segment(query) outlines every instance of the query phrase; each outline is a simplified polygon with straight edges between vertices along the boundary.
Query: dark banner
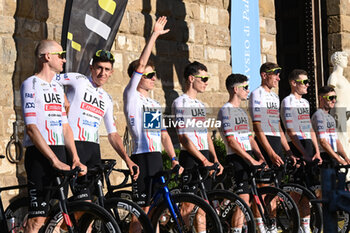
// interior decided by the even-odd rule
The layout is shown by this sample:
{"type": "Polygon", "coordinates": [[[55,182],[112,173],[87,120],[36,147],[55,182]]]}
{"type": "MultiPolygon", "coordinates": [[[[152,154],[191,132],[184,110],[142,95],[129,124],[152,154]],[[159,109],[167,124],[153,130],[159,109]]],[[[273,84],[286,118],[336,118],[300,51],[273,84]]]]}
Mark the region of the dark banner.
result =
{"type": "Polygon", "coordinates": [[[87,75],[90,73],[89,68],[90,61],[96,51],[100,49],[110,50],[118,30],[127,4],[127,0],[67,0],[66,3],[65,10],[62,33],[62,46],[67,52],[67,62],[65,68],[65,72],[78,72],[87,75]]]}

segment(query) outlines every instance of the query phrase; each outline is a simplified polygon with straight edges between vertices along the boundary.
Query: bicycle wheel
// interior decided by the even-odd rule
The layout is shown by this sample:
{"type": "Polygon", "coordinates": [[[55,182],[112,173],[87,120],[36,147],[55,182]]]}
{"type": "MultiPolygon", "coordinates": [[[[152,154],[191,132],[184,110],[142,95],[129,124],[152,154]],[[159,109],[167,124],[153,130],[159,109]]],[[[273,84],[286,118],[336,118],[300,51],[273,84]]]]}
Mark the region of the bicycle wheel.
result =
{"type": "Polygon", "coordinates": [[[268,231],[273,231],[277,226],[277,231],[287,233],[287,232],[294,233],[299,233],[300,224],[299,213],[296,205],[292,198],[285,192],[278,188],[274,187],[262,187],[257,189],[259,194],[264,198],[264,204],[266,208],[267,213],[264,213],[264,215],[268,221],[264,222],[265,226],[268,231]]]}
{"type": "Polygon", "coordinates": [[[23,232],[24,230],[24,224],[26,223],[28,215],[28,210],[29,198],[27,197],[23,197],[18,199],[17,199],[11,203],[10,204],[6,209],[5,212],[5,218],[8,219],[12,217],[16,218],[15,219],[14,225],[13,232],[23,232]]]}
{"type": "Polygon", "coordinates": [[[237,195],[231,192],[224,190],[213,190],[208,192],[207,193],[208,199],[210,204],[218,214],[223,230],[223,232],[231,232],[231,228],[241,228],[241,232],[250,233],[256,233],[254,218],[252,212],[247,204],[237,195]],[[237,215],[236,219],[232,218],[237,215]]]}
{"type": "Polygon", "coordinates": [[[197,232],[204,231],[208,233],[214,233],[222,232],[222,228],[219,219],[214,210],[209,204],[199,197],[192,194],[181,193],[183,194],[178,194],[172,195],[170,199],[171,203],[170,208],[166,200],[161,200],[154,208],[151,214],[151,221],[155,230],[158,225],[161,233],[169,232],[173,233],[182,232],[197,232]],[[176,216],[174,218],[171,214],[171,208],[173,208],[176,216]],[[189,209],[189,203],[192,206],[189,209]],[[200,228],[203,230],[198,230],[200,228]]]}
{"type": "Polygon", "coordinates": [[[128,229],[132,219],[132,216],[135,216],[138,220],[141,226],[144,233],[153,233],[154,231],[153,227],[150,221],[150,220],[143,210],[136,204],[130,201],[124,199],[118,198],[109,198],[105,200],[104,207],[113,215],[117,222],[120,228],[127,232],[128,229]]]}
{"type": "MultiPolygon", "coordinates": [[[[323,215],[322,211],[321,206],[319,203],[311,202],[311,200],[315,200],[317,199],[315,195],[309,190],[305,187],[298,184],[282,184],[280,188],[291,196],[298,207],[301,208],[300,203],[304,202],[304,201],[308,202],[309,206],[308,213],[309,211],[310,217],[310,232],[321,232],[323,228],[323,215]]],[[[300,208],[299,210],[301,216],[301,211],[305,211],[305,209],[302,210],[300,208]]]]}
{"type": "MultiPolygon", "coordinates": [[[[74,229],[74,232],[80,233],[89,231],[95,233],[121,233],[120,229],[117,223],[113,217],[108,213],[109,212],[96,204],[84,201],[75,201],[73,202],[68,202],[67,205],[68,213],[69,217],[74,229]],[[81,216],[78,220],[76,217],[77,215],[81,216]]],[[[49,213],[48,219],[41,232],[48,233],[52,233],[56,230],[60,228],[64,229],[63,216],[58,206],[55,206],[49,213]]]]}

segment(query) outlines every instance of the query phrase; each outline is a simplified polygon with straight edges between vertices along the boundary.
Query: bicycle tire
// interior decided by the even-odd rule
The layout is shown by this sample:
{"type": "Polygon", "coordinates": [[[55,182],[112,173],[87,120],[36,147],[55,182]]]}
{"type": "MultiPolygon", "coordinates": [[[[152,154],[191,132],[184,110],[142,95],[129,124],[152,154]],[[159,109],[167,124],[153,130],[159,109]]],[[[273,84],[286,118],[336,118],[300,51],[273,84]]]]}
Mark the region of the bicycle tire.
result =
{"type": "MultiPolygon", "coordinates": [[[[270,204],[272,200],[276,200],[276,225],[278,232],[291,233],[298,233],[300,228],[300,222],[298,209],[295,203],[291,197],[287,193],[280,189],[275,187],[262,187],[257,189],[259,195],[264,196],[264,203],[268,212],[268,213],[263,214],[271,220],[271,216],[274,217],[272,213],[271,214],[270,204]]],[[[275,226],[273,225],[273,221],[268,221],[271,223],[264,222],[265,226],[268,231],[272,231],[275,226]]]]}
{"type": "Polygon", "coordinates": [[[14,217],[15,219],[14,226],[16,227],[12,230],[15,232],[23,232],[24,230],[24,225],[27,219],[28,214],[28,210],[29,198],[27,197],[22,197],[15,200],[9,204],[5,211],[5,219],[10,219],[8,218],[14,217]]]}
{"type": "Polygon", "coordinates": [[[220,220],[214,210],[209,204],[199,197],[192,194],[184,193],[176,194],[171,196],[172,205],[176,208],[176,206],[179,210],[177,213],[177,217],[181,228],[180,230],[177,228],[175,220],[171,216],[169,212],[169,208],[166,200],[161,200],[154,208],[151,215],[151,221],[155,230],[158,224],[159,222],[159,233],[166,233],[170,232],[174,233],[179,232],[196,232],[195,227],[195,216],[200,208],[206,215],[206,233],[217,233],[222,232],[222,228],[220,220]],[[182,209],[181,208],[183,203],[190,203],[195,206],[188,215],[187,224],[185,222],[184,217],[180,214],[182,209]]]}
{"type": "Polygon", "coordinates": [[[224,232],[230,233],[232,227],[233,229],[232,222],[232,217],[236,210],[241,210],[243,214],[242,219],[243,224],[241,232],[252,233],[256,233],[255,223],[253,214],[250,208],[247,203],[236,194],[225,190],[213,190],[207,192],[209,202],[214,209],[218,215],[224,232]]]}
{"type": "Polygon", "coordinates": [[[109,198],[105,200],[104,204],[104,208],[106,209],[113,215],[117,222],[119,227],[124,230],[130,229],[129,228],[132,216],[136,216],[136,217],[140,223],[143,232],[146,233],[154,233],[154,229],[152,225],[150,220],[144,211],[136,204],[128,200],[123,199],[114,197],[115,198],[109,198]]]}
{"type": "Polygon", "coordinates": [[[281,189],[290,195],[293,199],[296,204],[300,203],[303,198],[305,198],[309,200],[310,210],[310,232],[321,232],[323,228],[323,215],[322,211],[321,204],[313,202],[310,201],[312,200],[316,200],[317,198],[310,190],[303,186],[298,184],[288,183],[290,184],[283,184],[281,185],[281,189]],[[295,194],[291,196],[290,194],[295,194]]]}
{"type": "MultiPolygon", "coordinates": [[[[74,227],[74,232],[80,233],[81,232],[86,232],[91,225],[91,232],[96,233],[122,233],[117,223],[113,217],[104,208],[93,203],[88,202],[84,201],[74,201],[67,203],[68,214],[72,223],[74,227]],[[78,219],[80,220],[75,220],[74,214],[79,212],[80,213],[85,213],[78,219]]],[[[52,233],[56,230],[54,229],[61,224],[63,219],[63,216],[58,206],[56,204],[50,212],[47,221],[41,231],[45,233],[52,233]]]]}

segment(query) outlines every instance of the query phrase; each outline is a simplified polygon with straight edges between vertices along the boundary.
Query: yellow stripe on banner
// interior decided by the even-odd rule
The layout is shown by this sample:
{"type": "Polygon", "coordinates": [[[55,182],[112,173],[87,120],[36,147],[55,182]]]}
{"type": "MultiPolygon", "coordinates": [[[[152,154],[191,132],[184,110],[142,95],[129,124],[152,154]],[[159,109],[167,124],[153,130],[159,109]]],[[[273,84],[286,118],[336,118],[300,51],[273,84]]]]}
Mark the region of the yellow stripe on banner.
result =
{"type": "Polygon", "coordinates": [[[81,45],[79,43],[72,41],[72,48],[80,52],[81,50],[81,45]]]}
{"type": "Polygon", "coordinates": [[[99,0],[98,3],[101,8],[106,11],[112,15],[113,15],[116,7],[116,2],[112,0],[99,0]]]}
{"type": "Polygon", "coordinates": [[[67,39],[72,41],[72,45],[71,43],[73,49],[78,50],[76,51],[81,51],[81,45],[78,43],[74,41],[73,40],[73,34],[69,32],[68,31],[67,39]]]}
{"type": "Polygon", "coordinates": [[[68,32],[67,39],[72,40],[73,40],[73,36],[72,33],[68,32]]]}

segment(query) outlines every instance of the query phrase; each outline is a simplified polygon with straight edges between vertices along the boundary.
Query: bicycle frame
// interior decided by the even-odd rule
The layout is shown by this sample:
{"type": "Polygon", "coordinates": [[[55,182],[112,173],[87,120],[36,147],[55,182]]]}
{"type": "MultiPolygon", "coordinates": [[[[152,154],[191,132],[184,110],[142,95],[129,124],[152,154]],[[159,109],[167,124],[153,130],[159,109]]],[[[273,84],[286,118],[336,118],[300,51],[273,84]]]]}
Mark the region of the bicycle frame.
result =
{"type": "Polygon", "coordinates": [[[0,231],[3,232],[9,232],[13,230],[14,229],[9,229],[7,224],[7,220],[5,215],[5,211],[3,205],[2,199],[1,197],[1,193],[4,191],[18,189],[22,189],[27,187],[27,185],[16,185],[14,186],[0,187],[0,231]]]}
{"type": "MultiPolygon", "coordinates": [[[[151,201],[151,205],[149,210],[147,214],[150,215],[151,212],[161,198],[162,197],[163,197],[164,201],[165,199],[167,204],[171,215],[176,223],[177,226],[179,231],[182,232],[181,229],[177,216],[178,215],[180,215],[180,211],[177,205],[174,204],[171,197],[171,193],[166,185],[166,182],[164,176],[162,176],[158,179],[159,181],[157,182],[161,184],[161,188],[154,194],[151,201]]],[[[179,220],[183,221],[182,219],[179,220]]]]}

